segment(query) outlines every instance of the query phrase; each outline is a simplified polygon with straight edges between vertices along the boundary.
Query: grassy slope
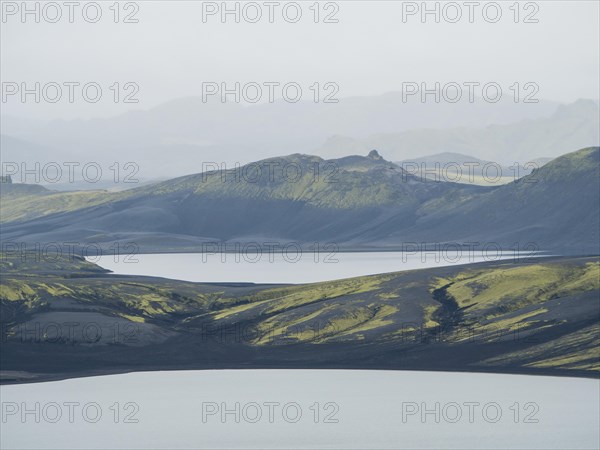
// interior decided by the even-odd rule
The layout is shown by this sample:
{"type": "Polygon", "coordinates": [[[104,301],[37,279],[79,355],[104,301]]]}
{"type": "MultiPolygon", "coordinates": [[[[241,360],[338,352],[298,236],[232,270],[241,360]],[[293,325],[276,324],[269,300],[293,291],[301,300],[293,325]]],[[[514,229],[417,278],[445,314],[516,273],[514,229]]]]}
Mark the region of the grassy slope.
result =
{"type": "Polygon", "coordinates": [[[13,185],[12,191],[4,187],[0,200],[2,204],[2,222],[23,221],[62,212],[72,212],[95,206],[127,199],[137,199],[137,204],[142,205],[161,197],[173,199],[174,203],[199,199],[270,201],[290,201],[317,208],[348,210],[380,206],[394,206],[418,204],[424,198],[435,196],[440,192],[470,190],[460,186],[416,182],[395,165],[384,160],[357,156],[328,161],[312,156],[295,154],[285,157],[273,158],[222,172],[218,171],[181,177],[153,185],[115,193],[102,191],[54,192],[31,192],[25,189],[15,189],[26,186],[13,185]]]}
{"type": "Polygon", "coordinates": [[[23,221],[58,213],[74,211],[108,202],[118,198],[123,194],[112,194],[106,191],[99,190],[89,191],[72,191],[68,192],[52,191],[37,185],[11,184],[0,186],[0,208],[2,212],[0,222],[23,221]]]}
{"type": "MultiPolygon", "coordinates": [[[[0,306],[7,336],[2,343],[16,345],[13,353],[5,351],[3,367],[20,368],[20,354],[34,359],[40,350],[46,355],[67,350],[62,344],[31,344],[18,333],[20,325],[48,321],[60,322],[66,300],[75,302],[78,320],[85,323],[87,314],[96,314],[137,324],[152,333],[170,337],[157,344],[155,340],[142,338],[141,347],[161,349],[143,363],[159,367],[176,357],[181,365],[197,364],[218,349],[222,350],[221,361],[260,367],[267,356],[274,365],[292,361],[304,368],[338,363],[343,366],[400,368],[421,367],[423,360],[436,369],[517,371],[527,369],[600,371],[599,344],[599,319],[600,267],[597,259],[585,258],[546,260],[534,263],[504,263],[392,273],[304,285],[278,286],[245,285],[239,286],[190,283],[158,278],[113,276],[105,273],[95,265],[79,260],[46,263],[27,261],[3,255],[0,306]],[[220,347],[206,344],[206,329],[232,330],[240,326],[251,330],[245,339],[220,347]],[[234,355],[240,348],[253,353],[241,362],[234,355]],[[201,353],[188,354],[192,342],[202,342],[201,353]],[[396,357],[405,355],[402,364],[396,357]],[[185,336],[185,345],[177,340],[185,336]]],[[[102,358],[102,367],[112,367],[126,347],[102,358]]],[[[70,344],[69,351],[76,351],[79,346],[70,344]]]]}
{"type": "Polygon", "coordinates": [[[327,161],[318,157],[297,154],[279,158],[273,158],[223,172],[216,171],[177,178],[153,185],[116,193],[95,191],[56,192],[28,185],[2,186],[2,222],[27,219],[59,212],[69,212],[108,202],[113,202],[133,197],[160,196],[176,193],[180,193],[226,199],[237,198],[302,201],[308,205],[323,208],[345,209],[382,205],[396,205],[415,201],[430,200],[421,193],[428,190],[434,195],[457,191],[488,193],[480,196],[484,201],[495,201],[510,189],[512,194],[519,198],[529,194],[544,193],[551,183],[566,183],[598,181],[598,147],[572,152],[554,160],[536,172],[502,189],[489,192],[485,190],[470,190],[464,187],[444,183],[420,182],[392,163],[386,161],[356,156],[327,161]]]}
{"type": "Polygon", "coordinates": [[[36,241],[62,241],[67,235],[80,242],[113,241],[116,235],[134,241],[141,239],[146,251],[156,249],[144,241],[140,233],[161,236],[156,242],[165,242],[168,236],[230,240],[264,237],[303,242],[373,243],[384,245],[399,245],[403,242],[462,241],[496,242],[511,249],[516,241],[522,246],[533,241],[539,249],[570,250],[570,254],[597,253],[600,240],[598,207],[600,187],[600,149],[596,147],[579,150],[555,159],[526,177],[503,186],[489,188],[416,180],[388,162],[377,158],[355,156],[336,160],[337,173],[329,162],[316,157],[296,155],[268,160],[233,171],[191,175],[119,193],[92,192],[13,195],[2,195],[2,216],[5,239],[24,241],[33,234],[36,241]],[[300,176],[293,182],[287,182],[283,172],[284,166],[289,168],[288,177],[300,176]],[[36,217],[45,216],[25,223],[5,221],[36,217]]]}

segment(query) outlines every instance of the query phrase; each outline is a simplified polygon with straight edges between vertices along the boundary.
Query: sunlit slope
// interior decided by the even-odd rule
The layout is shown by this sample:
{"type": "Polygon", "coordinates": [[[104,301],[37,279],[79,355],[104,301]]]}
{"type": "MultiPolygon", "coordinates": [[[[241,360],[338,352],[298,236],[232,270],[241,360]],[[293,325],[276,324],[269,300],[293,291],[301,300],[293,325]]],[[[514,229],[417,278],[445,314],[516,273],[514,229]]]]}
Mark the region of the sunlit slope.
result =
{"type": "Polygon", "coordinates": [[[115,200],[119,195],[100,190],[59,192],[50,190],[40,185],[22,184],[0,184],[0,217],[1,222],[24,221],[54,214],[75,211],[115,200]]]}
{"type": "MultiPolygon", "coordinates": [[[[230,201],[243,200],[252,201],[295,202],[312,207],[346,209],[392,204],[419,202],[419,196],[414,190],[415,179],[394,164],[384,160],[374,151],[368,157],[352,156],[327,161],[315,156],[296,154],[284,157],[273,158],[227,169],[209,170],[220,167],[217,163],[206,163],[202,168],[208,171],[118,193],[99,191],[59,192],[46,189],[40,185],[2,184],[3,222],[33,218],[59,212],[70,212],[109,202],[115,203],[127,198],[135,199],[129,205],[141,206],[156,200],[169,200],[172,204],[156,204],[176,211],[177,204],[185,201],[188,206],[201,199],[230,201]]],[[[440,191],[439,187],[424,185],[432,192],[440,191]]],[[[122,205],[118,203],[113,207],[118,208],[122,205]]]]}
{"type": "Polygon", "coordinates": [[[298,154],[266,160],[233,169],[210,171],[114,194],[71,193],[46,195],[42,198],[8,198],[3,203],[6,212],[4,234],[9,239],[34,235],[39,240],[59,240],[66,234],[79,241],[96,241],[98,234],[108,240],[117,233],[136,239],[136,233],[172,234],[199,238],[232,239],[258,236],[303,241],[333,239],[352,240],[373,232],[375,237],[414,222],[415,212],[425,201],[450,195],[467,200],[484,188],[446,183],[422,182],[373,152],[368,157],[356,156],[327,161],[317,157],[298,154]],[[384,230],[375,231],[383,224],[384,230]],[[44,216],[35,221],[35,215],[44,216]]]}
{"type": "Polygon", "coordinates": [[[3,240],[46,242],[70,240],[109,244],[116,240],[135,242],[145,251],[182,250],[198,247],[203,240],[237,241],[257,241],[334,242],[342,246],[400,247],[407,242],[463,242],[495,243],[506,249],[535,248],[573,254],[598,254],[600,245],[600,148],[592,147],[567,154],[552,161],[523,178],[503,186],[485,187],[433,181],[412,176],[373,152],[366,156],[355,156],[327,161],[317,157],[297,154],[263,161],[232,169],[208,171],[122,192],[32,193],[21,196],[2,195],[3,240]]]}
{"type": "Polygon", "coordinates": [[[142,367],[335,367],[422,368],[444,370],[541,371],[571,369],[578,373],[599,370],[600,265],[596,258],[543,259],[536,262],[502,262],[391,273],[303,285],[198,284],[158,278],[111,275],[94,265],[79,259],[44,262],[29,261],[3,254],[0,302],[3,321],[3,367],[24,367],[42,372],[49,370],[47,358],[53,355],[74,370],[82,370],[72,358],[85,350],[91,368],[114,368],[128,360],[138,370],[142,367]],[[66,321],[85,325],[92,322],[105,332],[96,343],[84,339],[77,333],[49,342],[31,332],[37,328],[66,321]],[[120,330],[135,329],[134,340],[111,341],[116,325],[120,330]]]}

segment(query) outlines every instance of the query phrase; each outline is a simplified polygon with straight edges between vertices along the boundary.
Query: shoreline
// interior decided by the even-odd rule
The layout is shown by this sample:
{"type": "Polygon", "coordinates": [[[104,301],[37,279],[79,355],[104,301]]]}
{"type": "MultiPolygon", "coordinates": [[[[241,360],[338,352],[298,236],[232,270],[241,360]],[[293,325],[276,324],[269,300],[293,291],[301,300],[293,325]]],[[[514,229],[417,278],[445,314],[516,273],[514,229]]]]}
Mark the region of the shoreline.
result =
{"type": "MultiPolygon", "coordinates": [[[[552,341],[570,333],[597,323],[597,319],[584,312],[576,321],[556,329],[536,328],[517,339],[492,341],[474,340],[461,346],[437,341],[434,335],[430,336],[421,329],[421,340],[398,341],[378,341],[376,336],[369,341],[333,342],[325,344],[296,343],[287,345],[240,345],[240,336],[234,335],[238,340],[220,342],[213,333],[229,330],[227,323],[222,329],[207,330],[201,322],[189,330],[177,329],[178,319],[176,315],[172,324],[162,324],[165,330],[178,331],[174,336],[158,343],[148,342],[141,347],[124,345],[107,346],[63,345],[40,342],[36,345],[15,341],[2,343],[0,366],[0,385],[21,384],[124,373],[152,371],[234,369],[338,369],[355,370],[430,371],[558,376],[600,379],[600,374],[590,369],[540,368],[525,367],[514,362],[501,366],[478,365],[483,361],[510,351],[525,351],[528,347],[552,341]],[[87,358],[84,367],[79,362],[81,357],[87,358]]],[[[185,296],[186,289],[194,290],[203,286],[219,286],[242,290],[236,296],[248,295],[254,291],[277,286],[269,284],[179,282],[173,279],[148,276],[116,275],[103,271],[99,273],[90,272],[74,279],[85,285],[89,282],[111,283],[124,281],[127,286],[150,285],[172,289],[171,282],[180,287],[185,296]]],[[[404,277],[391,281],[403,285],[421,286],[426,291],[408,291],[404,301],[413,299],[417,302],[428,296],[427,284],[431,276],[452,276],[465,267],[494,268],[508,265],[506,263],[485,261],[440,268],[420,268],[401,271],[404,277]]],[[[95,314],[103,304],[84,304],[72,311],[82,315],[80,320],[101,320],[96,318],[86,319],[86,314],[95,314]]],[[[581,265],[593,258],[560,256],[551,258],[549,262],[555,264],[564,261],[570,264],[581,265]]],[[[234,322],[253,329],[254,319],[248,316],[234,322]]],[[[57,306],[50,324],[61,321],[61,308],[57,306]]],[[[535,258],[530,264],[521,262],[519,266],[527,266],[546,259],[535,258]]],[[[150,325],[161,325],[161,319],[150,320],[150,325]]],[[[580,305],[591,305],[590,297],[580,305]]],[[[397,285],[391,284],[386,290],[394,290],[397,285]]],[[[109,310],[105,315],[115,321],[109,310]]],[[[207,315],[206,324],[213,324],[207,315]]]]}
{"type": "Polygon", "coordinates": [[[339,371],[416,372],[468,374],[507,375],[521,376],[567,378],[587,379],[600,381],[600,373],[592,373],[583,370],[527,369],[515,367],[502,370],[479,368],[475,370],[456,370],[428,368],[422,369],[409,367],[405,368],[374,367],[344,366],[339,365],[310,367],[289,365],[258,366],[254,367],[250,365],[230,365],[224,364],[205,367],[201,368],[187,365],[177,366],[146,368],[138,370],[131,368],[82,371],[78,373],[36,374],[27,373],[23,379],[5,378],[7,372],[19,372],[17,371],[0,371],[0,387],[6,386],[74,380],[84,378],[141,373],[161,372],[200,371],[234,371],[257,370],[269,371],[273,370],[282,371],[292,370],[297,371],[339,371]]]}

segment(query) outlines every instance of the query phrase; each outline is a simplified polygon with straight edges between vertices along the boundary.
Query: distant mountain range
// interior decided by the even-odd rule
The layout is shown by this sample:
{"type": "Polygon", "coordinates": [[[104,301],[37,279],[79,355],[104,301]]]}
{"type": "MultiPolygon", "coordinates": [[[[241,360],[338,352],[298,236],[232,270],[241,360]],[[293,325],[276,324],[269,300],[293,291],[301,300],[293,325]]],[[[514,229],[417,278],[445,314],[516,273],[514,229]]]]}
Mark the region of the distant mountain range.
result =
{"type": "Polygon", "coordinates": [[[521,164],[540,158],[557,157],[564,153],[564,148],[581,148],[600,145],[600,109],[597,101],[587,100],[579,100],[571,104],[559,106],[553,114],[548,117],[541,117],[517,121],[507,124],[490,124],[483,127],[460,127],[445,129],[426,127],[391,133],[377,133],[364,138],[358,138],[354,135],[340,135],[331,137],[315,153],[327,157],[338,157],[349,152],[361,154],[375,147],[393,161],[418,158],[424,155],[444,153],[456,153],[470,155],[509,166],[517,162],[521,164]]]}
{"type": "Polygon", "coordinates": [[[590,147],[559,157],[519,180],[500,186],[486,187],[428,180],[411,174],[372,151],[368,156],[353,156],[332,160],[298,154],[265,160],[235,169],[221,170],[186,176],[126,191],[111,193],[105,191],[57,192],[16,184],[2,186],[2,240],[30,242],[91,242],[108,244],[117,241],[136,242],[142,251],[197,251],[201,242],[295,241],[300,243],[333,242],[344,248],[400,248],[407,242],[430,243],[496,243],[506,250],[533,244],[535,248],[572,253],[599,253],[600,147],[590,147]]]}
{"type": "Polygon", "coordinates": [[[540,167],[552,160],[552,158],[536,158],[523,164],[519,163],[509,166],[504,166],[492,161],[483,160],[459,153],[446,152],[438,154],[404,160],[395,163],[416,176],[437,181],[447,181],[467,184],[488,185],[506,184],[529,174],[535,169],[540,167]]]}
{"type": "Polygon", "coordinates": [[[404,102],[400,92],[371,97],[340,98],[339,103],[300,102],[295,104],[280,102],[247,106],[234,103],[203,102],[201,98],[192,97],[175,100],[145,111],[133,111],[106,119],[38,121],[2,116],[2,161],[35,162],[62,161],[96,162],[102,165],[107,174],[110,164],[133,162],[139,166],[138,176],[141,180],[164,179],[200,171],[204,162],[245,163],[278,155],[307,152],[326,158],[337,158],[350,154],[365,154],[374,147],[392,161],[445,152],[456,152],[509,165],[539,157],[557,157],[567,149],[599,145],[598,102],[584,99],[567,105],[543,101],[533,104],[515,104],[511,99],[492,104],[477,98],[473,103],[421,103],[418,99],[404,102]]]}
{"type": "MultiPolygon", "coordinates": [[[[482,166],[486,164],[498,164],[492,161],[484,160],[463,154],[450,152],[445,152],[437,154],[407,159],[395,163],[400,165],[403,163],[413,162],[419,164],[424,164],[429,168],[433,168],[435,164],[440,164],[441,166],[453,164],[464,165],[475,163],[482,166]]],[[[533,158],[528,162],[533,162],[540,166],[540,167],[553,159],[545,156],[540,158],[533,158]]],[[[503,167],[510,170],[512,170],[507,167],[503,167]]]]}

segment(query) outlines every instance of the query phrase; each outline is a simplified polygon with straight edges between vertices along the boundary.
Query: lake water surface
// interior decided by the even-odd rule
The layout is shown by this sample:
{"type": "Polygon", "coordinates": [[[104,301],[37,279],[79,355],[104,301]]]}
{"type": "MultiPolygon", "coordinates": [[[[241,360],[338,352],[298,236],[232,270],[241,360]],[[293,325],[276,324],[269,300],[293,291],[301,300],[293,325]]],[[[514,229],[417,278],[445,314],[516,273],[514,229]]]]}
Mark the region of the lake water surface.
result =
{"type": "Polygon", "coordinates": [[[433,252],[338,252],[331,251],[313,252],[290,251],[286,253],[279,251],[268,252],[218,253],[141,254],[128,257],[107,255],[88,259],[118,274],[154,276],[197,282],[243,282],[266,283],[308,283],[397,271],[499,260],[516,261],[531,260],[531,253],[500,252],[495,250],[485,252],[468,250],[433,252]]]}
{"type": "Polygon", "coordinates": [[[110,449],[170,449],[174,448],[223,449],[321,448],[342,449],[525,449],[598,449],[600,444],[598,431],[600,380],[557,377],[435,372],[331,370],[222,370],[213,371],[143,372],[0,387],[3,410],[1,448],[110,449]]]}

